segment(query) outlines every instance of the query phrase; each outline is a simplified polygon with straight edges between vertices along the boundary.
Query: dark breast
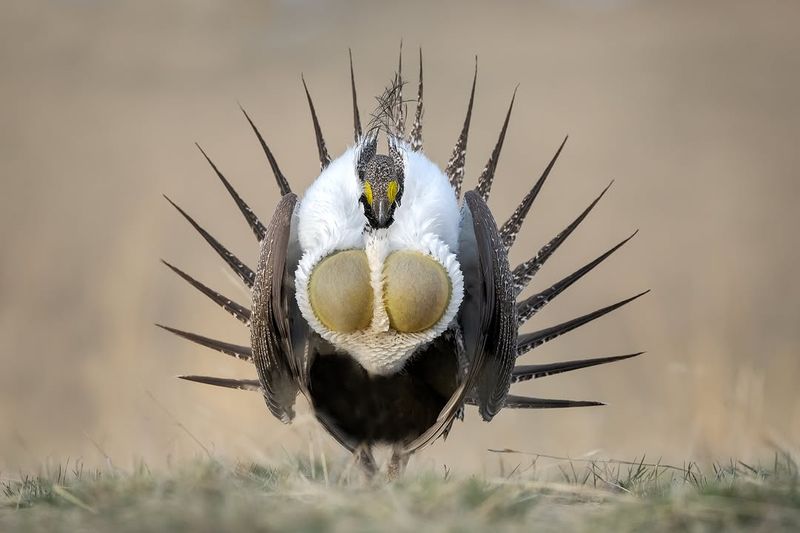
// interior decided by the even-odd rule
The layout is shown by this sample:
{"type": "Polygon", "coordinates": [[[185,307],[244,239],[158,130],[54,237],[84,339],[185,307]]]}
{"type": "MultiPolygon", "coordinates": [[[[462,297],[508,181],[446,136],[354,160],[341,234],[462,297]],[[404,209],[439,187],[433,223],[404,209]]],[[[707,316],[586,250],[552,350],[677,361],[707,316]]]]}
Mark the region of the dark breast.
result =
{"type": "Polygon", "coordinates": [[[455,344],[452,335],[445,333],[414,356],[399,373],[389,376],[371,376],[349,354],[338,352],[320,353],[315,356],[310,369],[309,393],[316,414],[328,424],[334,425],[344,436],[356,443],[406,443],[412,441],[431,426],[456,388],[458,367],[455,344]]]}

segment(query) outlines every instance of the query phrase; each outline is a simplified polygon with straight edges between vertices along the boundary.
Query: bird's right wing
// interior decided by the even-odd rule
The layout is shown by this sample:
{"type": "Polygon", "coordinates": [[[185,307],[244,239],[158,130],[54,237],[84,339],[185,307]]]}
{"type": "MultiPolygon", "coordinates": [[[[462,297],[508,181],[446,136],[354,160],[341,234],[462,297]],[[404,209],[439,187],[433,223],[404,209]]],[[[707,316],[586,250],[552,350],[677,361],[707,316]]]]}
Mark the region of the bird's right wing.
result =
{"type": "Polygon", "coordinates": [[[305,362],[306,344],[308,337],[307,326],[297,309],[294,294],[294,268],[299,258],[299,250],[293,218],[298,196],[288,192],[280,201],[261,243],[261,249],[252,292],[251,329],[251,342],[254,361],[267,405],[272,414],[284,422],[289,422],[294,416],[293,408],[297,392],[305,388],[307,371],[305,362]]]}

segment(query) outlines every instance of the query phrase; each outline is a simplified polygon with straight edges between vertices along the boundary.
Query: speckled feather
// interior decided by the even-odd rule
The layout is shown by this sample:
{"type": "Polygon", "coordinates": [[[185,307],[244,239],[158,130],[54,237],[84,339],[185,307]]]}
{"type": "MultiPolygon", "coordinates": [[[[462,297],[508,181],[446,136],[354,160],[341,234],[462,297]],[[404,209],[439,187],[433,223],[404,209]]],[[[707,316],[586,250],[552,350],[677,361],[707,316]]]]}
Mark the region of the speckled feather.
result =
{"type": "Polygon", "coordinates": [[[477,186],[475,190],[480,194],[483,199],[488,202],[490,193],[499,159],[505,138],[516,94],[516,89],[515,89],[496,144],[487,163],[479,177],[477,186]]]}
{"type": "Polygon", "coordinates": [[[533,349],[558,337],[607,314],[635,300],[650,291],[645,291],[634,296],[611,305],[551,327],[525,334],[519,336],[517,344],[517,357],[521,356],[533,349]]]}
{"type": "Polygon", "coordinates": [[[265,228],[253,211],[242,199],[229,182],[199,144],[195,144],[229,193],[244,217],[256,237],[259,242],[264,238],[265,228]]]}
{"type": "Polygon", "coordinates": [[[242,346],[214,339],[197,334],[158,324],[156,326],[185,339],[205,347],[212,349],[241,360],[252,361],[252,351],[250,346],[242,346]]]}
{"type": "Polygon", "coordinates": [[[517,266],[513,271],[513,276],[516,297],[524,290],[535,275],[548,259],[580,224],[600,200],[611,185],[610,183],[577,218],[539,250],[535,256],[517,266]]]}
{"type": "Polygon", "coordinates": [[[448,177],[457,197],[455,198],[460,198],[462,184],[464,178],[467,144],[475,93],[477,74],[477,59],[476,57],[473,81],[466,116],[459,136],[449,161],[445,169],[445,173],[448,177]]]}
{"type": "Polygon", "coordinates": [[[299,366],[293,359],[294,352],[291,342],[288,307],[290,303],[283,283],[292,217],[297,201],[297,196],[291,193],[284,196],[279,203],[262,242],[255,283],[252,289],[251,343],[257,372],[262,385],[267,406],[274,415],[286,424],[294,417],[293,407],[296,395],[304,381],[304,376],[297,370],[299,366]]]}
{"type": "Polygon", "coordinates": [[[410,145],[412,150],[416,152],[421,151],[423,146],[422,129],[422,122],[424,110],[423,103],[423,74],[422,51],[420,47],[419,54],[419,76],[417,98],[415,114],[415,118],[409,140],[410,145]]]}
{"type": "Polygon", "coordinates": [[[288,194],[291,190],[287,179],[281,171],[275,158],[260,132],[244,108],[240,106],[241,110],[258,140],[267,159],[279,188],[281,195],[288,194]]]}
{"type": "Polygon", "coordinates": [[[531,189],[524,197],[509,219],[501,226],[500,231],[501,237],[507,250],[512,247],[524,221],[528,214],[532,205],[539,193],[542,187],[560,154],[568,138],[569,137],[565,137],[555,154],[539,178],[531,189]]]}
{"type": "Polygon", "coordinates": [[[518,325],[522,325],[544,306],[601,263],[636,235],[636,232],[616,245],[595,259],[569,275],[552,285],[548,288],[525,299],[517,303],[518,325]]]}
{"type": "Polygon", "coordinates": [[[250,310],[208,287],[166,261],[162,260],[162,263],[183,279],[233,316],[249,327],[250,321],[250,310]]]}
{"type": "Polygon", "coordinates": [[[255,279],[255,273],[233,254],[222,245],[181,208],[165,195],[164,198],[183,215],[183,216],[201,235],[223,259],[248,287],[252,287],[255,279]]]}
{"type": "Polygon", "coordinates": [[[638,352],[630,354],[560,362],[552,363],[529,365],[517,365],[514,369],[512,375],[512,384],[530,380],[537,379],[571,371],[624,360],[632,358],[643,354],[645,352],[638,352]]]}
{"type": "Polygon", "coordinates": [[[314,105],[304,78],[302,76],[301,78],[307,99],[311,115],[320,162],[320,167],[323,171],[330,163],[331,159],[328,153],[314,105]]]}

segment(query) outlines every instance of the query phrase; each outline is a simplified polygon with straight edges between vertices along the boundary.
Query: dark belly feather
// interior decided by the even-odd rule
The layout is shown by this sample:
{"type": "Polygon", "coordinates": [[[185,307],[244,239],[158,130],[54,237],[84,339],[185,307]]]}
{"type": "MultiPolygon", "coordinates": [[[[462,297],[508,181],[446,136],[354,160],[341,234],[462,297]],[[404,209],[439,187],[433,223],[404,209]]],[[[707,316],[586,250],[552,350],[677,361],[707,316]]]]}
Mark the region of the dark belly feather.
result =
{"type": "Polygon", "coordinates": [[[428,429],[434,422],[457,386],[458,367],[455,347],[451,335],[444,335],[414,355],[401,371],[389,376],[372,376],[348,354],[339,352],[318,354],[311,365],[309,389],[312,404],[317,415],[336,427],[342,434],[356,442],[369,443],[408,443],[428,429]]]}

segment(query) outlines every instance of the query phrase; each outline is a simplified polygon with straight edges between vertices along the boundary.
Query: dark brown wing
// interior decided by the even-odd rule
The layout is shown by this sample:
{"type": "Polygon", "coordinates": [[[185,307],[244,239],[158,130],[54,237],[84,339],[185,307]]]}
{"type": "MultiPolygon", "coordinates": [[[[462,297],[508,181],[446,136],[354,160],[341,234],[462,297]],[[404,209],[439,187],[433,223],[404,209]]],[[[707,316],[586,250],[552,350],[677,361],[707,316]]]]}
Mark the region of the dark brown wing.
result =
{"type": "MultiPolygon", "coordinates": [[[[517,322],[513,288],[513,280],[509,267],[506,250],[493,217],[486,203],[479,193],[470,190],[465,196],[465,203],[471,214],[477,260],[466,257],[467,249],[459,254],[465,279],[465,298],[461,313],[461,322],[468,359],[480,364],[480,371],[474,389],[467,392],[476,396],[481,416],[486,421],[491,420],[503,406],[510,387],[513,367],[516,357],[517,322]]],[[[462,235],[469,234],[466,228],[462,228],[462,235]]]]}
{"type": "Polygon", "coordinates": [[[253,300],[251,314],[251,342],[254,360],[267,405],[272,414],[284,422],[289,422],[294,416],[293,406],[297,392],[304,387],[305,366],[302,355],[305,351],[305,322],[297,319],[299,315],[294,298],[293,266],[296,262],[296,238],[292,235],[293,226],[292,221],[297,199],[296,194],[290,193],[283,196],[277,207],[263,239],[252,294],[253,300]]]}
{"type": "Polygon", "coordinates": [[[465,295],[458,318],[463,336],[464,348],[469,367],[467,375],[440,414],[435,424],[426,432],[406,447],[405,452],[412,452],[430,443],[448,429],[467,399],[474,396],[482,417],[488,421],[502,408],[510,386],[516,354],[517,322],[512,280],[505,249],[492,214],[482,197],[475,191],[465,193],[458,257],[464,277],[465,295]]]}

